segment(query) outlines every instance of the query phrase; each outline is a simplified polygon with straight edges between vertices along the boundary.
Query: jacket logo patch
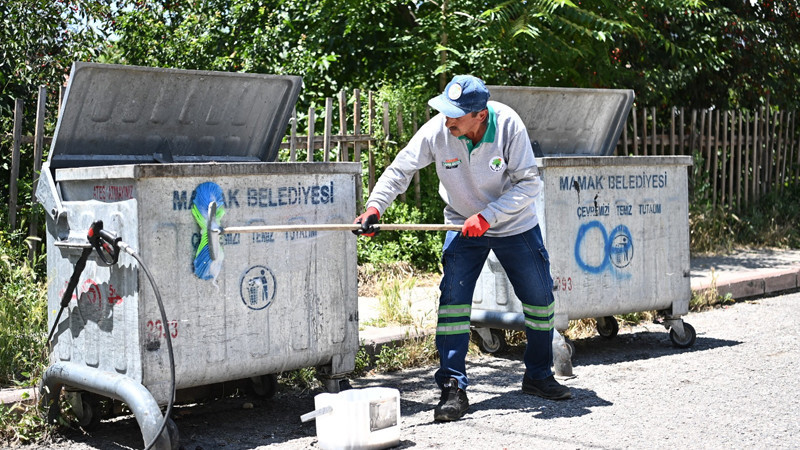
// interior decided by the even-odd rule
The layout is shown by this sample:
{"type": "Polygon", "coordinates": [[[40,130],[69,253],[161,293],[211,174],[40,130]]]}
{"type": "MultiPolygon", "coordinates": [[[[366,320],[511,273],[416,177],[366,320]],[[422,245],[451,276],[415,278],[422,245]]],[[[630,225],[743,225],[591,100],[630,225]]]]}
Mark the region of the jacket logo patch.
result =
{"type": "Polygon", "coordinates": [[[453,158],[455,159],[451,159],[443,161],[442,164],[445,169],[452,169],[456,168],[461,164],[461,160],[458,158],[453,158]]]}
{"type": "Polygon", "coordinates": [[[505,163],[503,159],[500,157],[495,157],[491,159],[490,164],[490,169],[494,172],[498,172],[502,171],[505,167],[505,163]]]}

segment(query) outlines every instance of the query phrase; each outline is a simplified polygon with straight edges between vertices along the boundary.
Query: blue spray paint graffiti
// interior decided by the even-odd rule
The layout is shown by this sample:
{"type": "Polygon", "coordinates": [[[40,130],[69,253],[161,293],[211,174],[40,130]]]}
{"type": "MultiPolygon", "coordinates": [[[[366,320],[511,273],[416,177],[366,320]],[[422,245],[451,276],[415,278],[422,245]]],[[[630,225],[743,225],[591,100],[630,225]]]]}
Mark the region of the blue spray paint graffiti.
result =
{"type": "Polygon", "coordinates": [[[633,240],[629,229],[623,225],[619,225],[609,234],[603,224],[599,221],[592,221],[581,225],[578,231],[575,243],[574,252],[575,261],[582,270],[592,274],[599,274],[609,269],[616,278],[625,279],[630,278],[632,274],[620,270],[630,265],[633,257],[633,240]],[[594,264],[585,262],[582,252],[587,235],[592,229],[600,233],[603,252],[597,263],[597,257],[594,264]]]}

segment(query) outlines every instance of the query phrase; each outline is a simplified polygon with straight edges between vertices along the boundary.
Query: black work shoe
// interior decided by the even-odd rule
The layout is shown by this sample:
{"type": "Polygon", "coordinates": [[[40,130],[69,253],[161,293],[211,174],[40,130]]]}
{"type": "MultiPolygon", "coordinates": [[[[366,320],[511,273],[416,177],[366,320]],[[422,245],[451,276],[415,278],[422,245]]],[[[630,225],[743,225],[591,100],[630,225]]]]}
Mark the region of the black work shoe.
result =
{"type": "Polygon", "coordinates": [[[465,390],[459,388],[456,379],[451,378],[447,382],[442,390],[441,398],[439,403],[434,410],[434,421],[453,421],[462,417],[467,411],[469,404],[465,390]]]}
{"type": "Polygon", "coordinates": [[[546,399],[557,400],[569,399],[572,395],[568,387],[560,384],[556,381],[552,375],[550,377],[540,380],[534,380],[530,378],[526,374],[523,379],[522,390],[525,393],[539,396],[546,399]]]}

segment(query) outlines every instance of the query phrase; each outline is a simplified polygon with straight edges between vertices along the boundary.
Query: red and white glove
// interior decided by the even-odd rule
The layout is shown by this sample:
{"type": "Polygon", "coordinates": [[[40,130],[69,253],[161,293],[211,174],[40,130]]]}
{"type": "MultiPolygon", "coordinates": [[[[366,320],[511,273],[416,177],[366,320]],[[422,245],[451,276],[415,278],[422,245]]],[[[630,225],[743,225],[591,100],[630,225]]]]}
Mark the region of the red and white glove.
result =
{"type": "Polygon", "coordinates": [[[373,237],[379,232],[379,228],[373,226],[379,223],[380,215],[379,211],[374,207],[369,207],[366,211],[355,219],[354,224],[361,224],[361,228],[352,231],[353,233],[359,236],[373,237]]]}
{"type": "Polygon", "coordinates": [[[486,231],[490,228],[490,224],[486,221],[482,215],[478,213],[470,217],[465,221],[461,232],[464,237],[478,237],[484,235],[486,231]]]}

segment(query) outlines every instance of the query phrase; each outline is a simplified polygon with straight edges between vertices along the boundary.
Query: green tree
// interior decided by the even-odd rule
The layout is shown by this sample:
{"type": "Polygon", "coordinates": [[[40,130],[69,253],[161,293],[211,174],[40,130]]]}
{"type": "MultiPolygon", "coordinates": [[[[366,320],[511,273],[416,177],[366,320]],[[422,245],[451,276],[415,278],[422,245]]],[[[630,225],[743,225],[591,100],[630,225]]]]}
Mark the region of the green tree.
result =
{"type": "Polygon", "coordinates": [[[432,72],[435,67],[418,58],[432,52],[434,46],[420,36],[420,27],[407,2],[387,1],[383,2],[347,0],[298,1],[207,0],[200,2],[177,2],[156,0],[116,13],[114,28],[117,38],[113,51],[107,55],[108,61],[140,65],[200,69],[301,75],[305,81],[301,103],[333,94],[347,88],[376,88],[385,80],[400,80],[410,86],[424,74],[432,72]]]}
{"type": "Polygon", "coordinates": [[[584,87],[634,88],[639,103],[696,107],[753,107],[763,103],[770,93],[772,103],[796,108],[798,101],[795,93],[800,83],[800,8],[795,0],[767,0],[753,1],[647,0],[625,1],[597,0],[539,0],[530,2],[508,1],[486,11],[483,15],[489,17],[488,29],[501,41],[512,41],[516,45],[532,64],[509,66],[510,84],[529,84],[584,87]]]}
{"type": "Polygon", "coordinates": [[[0,15],[2,22],[0,29],[0,84],[2,88],[0,103],[4,117],[12,110],[15,98],[29,98],[37,92],[37,87],[43,85],[54,90],[63,85],[73,60],[91,60],[97,53],[103,35],[89,23],[100,25],[108,15],[110,2],[83,0],[8,0],[0,3],[0,15]]]}
{"type": "MultiPolygon", "coordinates": [[[[49,93],[46,130],[51,131],[56,113],[59,88],[63,86],[73,60],[92,60],[97,54],[102,41],[102,34],[99,30],[108,14],[110,1],[72,0],[8,0],[0,2],[0,81],[0,130],[0,146],[4,155],[10,155],[11,140],[5,135],[13,129],[15,99],[22,99],[25,105],[23,127],[23,134],[32,134],[35,123],[35,107],[39,86],[45,86],[49,93]]],[[[33,176],[32,171],[33,166],[31,146],[23,146],[21,150],[19,191],[22,211],[19,217],[27,218],[30,206],[23,201],[31,198],[30,187],[33,176]]],[[[0,195],[3,199],[2,208],[7,208],[11,159],[6,157],[0,165],[0,195]]],[[[3,217],[9,217],[6,210],[3,217]]]]}

